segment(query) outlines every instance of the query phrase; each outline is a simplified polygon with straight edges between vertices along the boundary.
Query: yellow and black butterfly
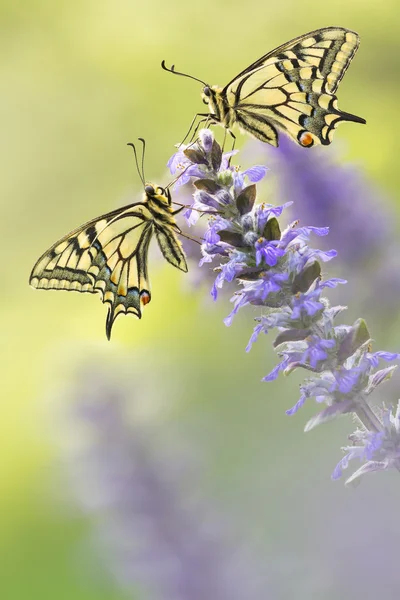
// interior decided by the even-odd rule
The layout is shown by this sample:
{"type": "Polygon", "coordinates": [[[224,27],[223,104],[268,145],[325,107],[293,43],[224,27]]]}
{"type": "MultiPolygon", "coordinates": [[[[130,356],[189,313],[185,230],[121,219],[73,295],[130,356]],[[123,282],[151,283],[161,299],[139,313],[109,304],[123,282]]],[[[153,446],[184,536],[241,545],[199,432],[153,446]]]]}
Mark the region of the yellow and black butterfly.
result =
{"type": "MultiPolygon", "coordinates": [[[[171,205],[171,195],[169,190],[145,182],[142,159],[142,173],[138,170],[144,186],[145,195],[142,201],[112,211],[88,222],[74,230],[58,241],[39,258],[30,275],[30,283],[34,288],[63,290],[94,293],[100,292],[103,303],[109,303],[106,324],[106,335],[109,340],[113,324],[118,315],[131,313],[141,319],[141,307],[149,303],[151,298],[147,264],[149,245],[154,234],[162,253],[168,262],[184,272],[188,270],[184,252],[176,234],[182,233],[174,217],[183,208],[173,211],[171,205]]],[[[134,145],[130,144],[134,148],[137,167],[138,163],[134,145]]]]}
{"type": "Polygon", "coordinates": [[[310,147],[316,144],[331,144],[334,128],[343,120],[366,124],[364,119],[338,109],[335,92],[359,46],[359,36],[354,32],[340,27],[328,27],[302,35],[280,46],[259,59],[239,74],[223,88],[209,85],[197,78],[176,71],[174,65],[169,70],[163,60],[162,67],[169,72],[194,79],[203,84],[202,98],[209,108],[210,114],[199,113],[193,120],[188,135],[197,117],[202,117],[195,130],[205,120],[220,124],[230,132],[233,138],[232,129],[235,124],[261,141],[278,147],[278,130],[284,131],[301,146],[310,147]]]}

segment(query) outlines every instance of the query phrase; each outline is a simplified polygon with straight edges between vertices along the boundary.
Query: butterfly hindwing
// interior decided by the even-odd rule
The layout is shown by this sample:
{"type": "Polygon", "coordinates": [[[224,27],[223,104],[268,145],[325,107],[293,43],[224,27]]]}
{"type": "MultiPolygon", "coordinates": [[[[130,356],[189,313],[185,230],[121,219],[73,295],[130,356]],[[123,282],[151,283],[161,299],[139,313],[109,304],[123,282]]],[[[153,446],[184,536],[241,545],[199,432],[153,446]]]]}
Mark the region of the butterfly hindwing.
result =
{"type": "Polygon", "coordinates": [[[156,217],[145,203],[137,203],[114,211],[87,223],[58,241],[37,262],[31,274],[30,282],[33,287],[44,289],[61,289],[92,293],[100,292],[103,302],[109,305],[106,327],[107,338],[110,338],[113,322],[120,313],[132,313],[141,319],[141,305],[147,304],[151,300],[147,268],[148,248],[155,230],[162,252],[167,260],[182,270],[187,271],[186,262],[179,242],[170,224],[157,222],[156,217]]]}
{"type": "Polygon", "coordinates": [[[176,236],[175,232],[171,229],[156,227],[156,236],[160,249],[167,261],[171,263],[174,266],[187,273],[188,268],[185,257],[181,245],[176,236]]]}
{"type": "Polygon", "coordinates": [[[147,210],[143,207],[135,207],[135,210],[121,216],[102,231],[92,245],[90,252],[93,261],[87,273],[95,277],[95,289],[101,292],[103,302],[108,303],[109,307],[106,324],[107,337],[110,338],[112,326],[118,315],[132,313],[140,319],[142,314],[141,305],[147,304],[151,299],[147,268],[148,249],[153,233],[153,223],[145,218],[147,210]]]}
{"type": "Polygon", "coordinates": [[[332,141],[333,131],[339,122],[344,120],[365,123],[364,119],[339,111],[334,93],[359,45],[359,38],[356,33],[342,28],[326,28],[303,35],[283,45],[261,58],[246,69],[227,85],[220,93],[228,108],[234,111],[235,119],[239,125],[257,138],[276,146],[278,145],[277,129],[282,129],[304,147],[319,143],[328,144],[332,141]]]}

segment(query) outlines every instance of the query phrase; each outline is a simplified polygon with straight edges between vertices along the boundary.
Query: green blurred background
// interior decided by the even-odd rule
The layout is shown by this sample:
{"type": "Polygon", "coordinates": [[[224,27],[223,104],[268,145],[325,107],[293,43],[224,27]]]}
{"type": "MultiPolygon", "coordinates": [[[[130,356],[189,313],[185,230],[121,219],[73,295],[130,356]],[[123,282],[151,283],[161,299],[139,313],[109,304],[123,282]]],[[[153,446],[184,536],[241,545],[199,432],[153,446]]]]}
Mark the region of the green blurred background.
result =
{"type": "MultiPolygon", "coordinates": [[[[163,419],[164,427],[181,428],[204,453],[208,471],[203,485],[221,511],[230,511],[242,535],[263,559],[262,563],[276,580],[274,598],[291,597],[279,576],[289,548],[295,568],[292,582],[298,598],[340,598],[351,588],[357,599],[357,576],[378,577],[366,558],[365,569],[340,588],[341,563],[321,559],[318,543],[330,546],[329,556],[340,556],[344,546],[351,557],[360,549],[358,536],[372,517],[378,531],[383,509],[388,520],[399,496],[398,479],[390,474],[373,478],[354,492],[328,478],[352,427],[351,419],[337,422],[305,436],[301,429],[314,406],[289,420],[283,413],[297,399],[299,378],[268,385],[259,381],[275,361],[267,338],[262,338],[249,356],[244,351],[252,326],[252,311],[240,316],[230,330],[221,321],[231,308],[226,300],[212,305],[207,287],[192,291],[183,285],[183,274],[156,259],[151,266],[153,300],[141,321],[121,317],[114,328],[112,343],[106,343],[104,329],[106,309],[96,297],[34,291],[28,287],[28,274],[38,256],[58,238],[82,222],[140,196],[140,184],[126,143],[142,135],[148,142],[147,177],[164,184],[169,180],[164,166],[196,110],[201,110],[198,84],[168,75],[160,69],[161,59],[210,82],[223,84],[258,56],[296,35],[327,25],[340,25],[358,31],[362,40],[360,51],[341,85],[339,95],[340,108],[367,118],[367,127],[342,125],[334,138],[346,146],[346,157],[365,165],[369,175],[397,201],[399,184],[398,151],[399,35],[398,4],[395,0],[347,2],[233,0],[192,2],[71,0],[19,2],[1,1],[1,179],[2,309],[1,313],[3,406],[0,427],[1,482],[0,505],[0,597],[5,600],[116,600],[125,596],[111,582],[99,581],[94,569],[83,568],[79,557],[91,525],[65,509],[62,492],[54,493],[62,467],[57,440],[63,426],[55,416],[66,397],[59,392],[72,382],[77,365],[95,361],[101,369],[118,368],[131,386],[133,402],[143,405],[148,419],[163,419]],[[333,517],[346,525],[345,539],[333,542],[326,527],[333,517]],[[308,547],[306,566],[301,568],[295,557],[303,557],[308,547]],[[359,504],[371,507],[359,519],[359,504]],[[319,532],[310,548],[310,528],[319,532]],[[317,572],[310,570],[319,556],[317,572]],[[140,395],[135,397],[135,388],[140,381],[140,395]]],[[[387,337],[385,331],[372,331],[379,346],[387,337]]],[[[399,526],[394,524],[390,536],[398,539],[399,526]]]]}

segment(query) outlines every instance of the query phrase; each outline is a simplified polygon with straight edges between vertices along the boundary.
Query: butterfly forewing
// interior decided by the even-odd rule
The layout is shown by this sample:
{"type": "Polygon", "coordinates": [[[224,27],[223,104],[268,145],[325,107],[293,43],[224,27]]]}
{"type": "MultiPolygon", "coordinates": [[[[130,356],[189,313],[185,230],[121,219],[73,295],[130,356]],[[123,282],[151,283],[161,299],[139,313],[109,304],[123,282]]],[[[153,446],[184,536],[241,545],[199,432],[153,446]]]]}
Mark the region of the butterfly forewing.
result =
{"type": "Polygon", "coordinates": [[[148,203],[137,203],[112,212],[87,223],[58,241],[37,262],[31,273],[30,282],[33,287],[44,289],[60,289],[101,294],[103,302],[109,305],[106,327],[107,338],[110,338],[113,323],[119,314],[132,313],[141,319],[141,308],[151,300],[147,264],[149,244],[155,231],[162,251],[167,260],[182,270],[187,271],[186,261],[179,242],[174,231],[174,220],[166,207],[165,211],[167,219],[160,219],[160,211],[154,211],[148,203]],[[160,243],[160,236],[168,241],[168,247],[160,243]]]}
{"type": "Polygon", "coordinates": [[[333,131],[339,122],[345,120],[365,123],[364,119],[338,110],[336,97],[334,94],[359,45],[359,39],[357,33],[341,28],[326,28],[303,35],[285,44],[261,58],[241,73],[220,92],[223,101],[226,105],[230,120],[233,112],[235,121],[244,129],[257,138],[276,146],[278,145],[278,129],[285,131],[301,145],[308,146],[319,143],[328,144],[332,141],[333,131]]]}

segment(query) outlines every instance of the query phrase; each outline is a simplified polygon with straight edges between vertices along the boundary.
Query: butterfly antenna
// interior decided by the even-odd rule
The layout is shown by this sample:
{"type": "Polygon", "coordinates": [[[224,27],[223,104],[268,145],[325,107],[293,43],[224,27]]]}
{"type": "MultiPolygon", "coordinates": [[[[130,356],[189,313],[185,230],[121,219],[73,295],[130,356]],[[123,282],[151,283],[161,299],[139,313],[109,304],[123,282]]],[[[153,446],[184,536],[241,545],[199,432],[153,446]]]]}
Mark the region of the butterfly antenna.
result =
{"type": "Polygon", "coordinates": [[[142,138],[138,138],[138,140],[142,142],[143,147],[142,154],[142,159],[141,163],[142,173],[143,182],[145,182],[146,181],[144,169],[144,163],[145,155],[146,143],[144,139],[142,138]]]}
{"type": "Polygon", "coordinates": [[[199,82],[205,86],[209,85],[202,80],[201,80],[191,75],[176,71],[175,69],[175,65],[172,65],[171,68],[166,67],[165,60],[163,60],[161,64],[161,67],[166,71],[174,74],[192,79],[199,82]]]}
{"type": "Polygon", "coordinates": [[[135,146],[133,143],[127,143],[127,145],[132,147],[134,152],[135,160],[137,171],[142,182],[143,186],[145,186],[145,181],[143,176],[140,171],[139,166],[138,160],[137,153],[135,146]]]}

